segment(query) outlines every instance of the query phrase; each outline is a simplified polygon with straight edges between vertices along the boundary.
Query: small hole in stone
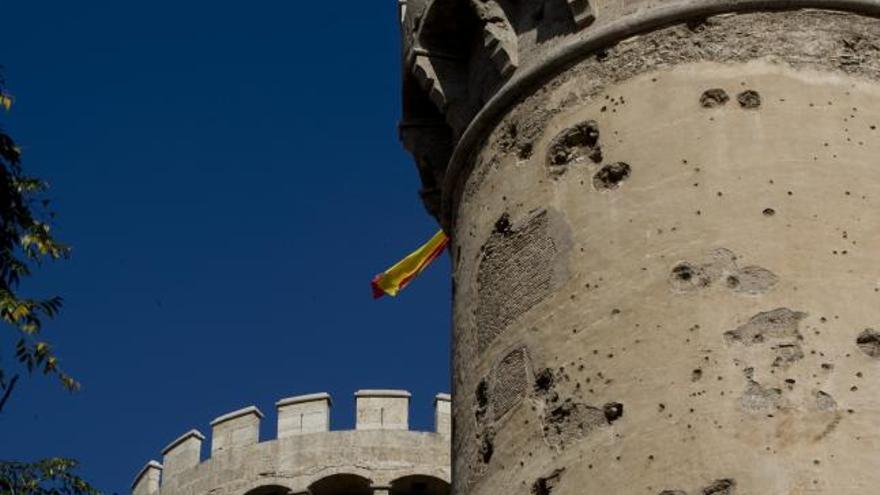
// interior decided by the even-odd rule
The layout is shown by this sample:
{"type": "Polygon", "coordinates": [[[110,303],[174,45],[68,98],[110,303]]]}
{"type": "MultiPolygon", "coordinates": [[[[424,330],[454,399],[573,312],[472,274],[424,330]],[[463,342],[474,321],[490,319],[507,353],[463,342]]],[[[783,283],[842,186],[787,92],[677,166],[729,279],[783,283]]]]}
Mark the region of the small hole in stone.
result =
{"type": "Polygon", "coordinates": [[[483,463],[488,464],[490,461],[494,453],[494,439],[495,435],[493,430],[490,429],[483,433],[482,441],[480,447],[480,455],[483,463]]]}
{"type": "Polygon", "coordinates": [[[576,161],[585,156],[595,163],[600,163],[602,159],[602,151],[598,143],[599,137],[598,124],[594,121],[585,121],[563,131],[554,138],[548,150],[547,164],[551,169],[551,173],[557,176],[565,172],[564,166],[576,161]]]}
{"type": "Polygon", "coordinates": [[[694,270],[692,266],[687,264],[680,264],[673,268],[672,272],[674,277],[675,278],[682,281],[690,281],[694,274],[694,270]]]}
{"type": "Polygon", "coordinates": [[[546,368],[537,373],[535,380],[535,390],[540,392],[541,391],[549,391],[554,385],[555,381],[551,369],[546,368]]]}
{"type": "Polygon", "coordinates": [[[700,105],[705,108],[712,108],[724,105],[729,101],[729,97],[725,90],[718,88],[714,88],[705,91],[701,96],[700,101],[700,105]]]}
{"type": "Polygon", "coordinates": [[[758,92],[753,90],[747,90],[738,94],[737,99],[741,107],[747,109],[754,109],[760,107],[761,103],[761,98],[758,92]]]}
{"type": "Polygon", "coordinates": [[[494,228],[494,232],[505,235],[511,233],[511,224],[508,213],[503,213],[496,222],[494,228]]]}
{"type": "Polygon", "coordinates": [[[488,405],[488,385],[485,380],[481,380],[479,383],[475,392],[475,396],[477,403],[479,409],[485,409],[488,405]]]}
{"type": "Polygon", "coordinates": [[[880,357],[880,333],[870,328],[868,328],[858,335],[856,339],[857,345],[863,353],[871,357],[876,358],[880,357]]]}
{"type": "Polygon", "coordinates": [[[618,419],[623,416],[623,404],[615,402],[604,404],[603,408],[603,412],[608,423],[612,423],[618,419]]]}
{"type": "Polygon", "coordinates": [[[763,213],[764,216],[772,216],[776,213],[774,209],[770,208],[765,208],[762,213],[763,213]]]}
{"type": "Polygon", "coordinates": [[[601,190],[608,190],[618,188],[620,183],[627,179],[631,173],[631,168],[629,164],[621,162],[604,165],[593,177],[593,184],[596,189],[601,190]]]}

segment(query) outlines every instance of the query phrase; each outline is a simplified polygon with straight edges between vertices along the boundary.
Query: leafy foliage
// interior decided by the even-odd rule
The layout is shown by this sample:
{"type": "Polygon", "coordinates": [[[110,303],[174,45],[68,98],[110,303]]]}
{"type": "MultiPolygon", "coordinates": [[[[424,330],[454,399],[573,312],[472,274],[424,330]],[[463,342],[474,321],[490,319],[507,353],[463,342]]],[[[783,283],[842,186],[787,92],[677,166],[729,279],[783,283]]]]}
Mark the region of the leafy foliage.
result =
{"type": "Polygon", "coordinates": [[[98,491],[73,472],[77,465],[76,461],[60,458],[51,458],[32,463],[0,461],[0,494],[5,495],[99,495],[98,491]]]}
{"type": "MultiPolygon", "coordinates": [[[[74,390],[78,388],[78,383],[61,370],[49,344],[39,339],[44,320],[54,318],[62,307],[62,298],[34,299],[21,296],[18,291],[22,279],[31,275],[32,269],[46,259],[58,259],[68,256],[69,248],[60,243],[52,236],[47,218],[54,219],[54,214],[48,210],[49,200],[39,197],[48,187],[43,181],[24,174],[21,164],[21,151],[12,138],[0,129],[0,317],[12,334],[0,330],[0,346],[7,341],[15,342],[15,357],[28,373],[39,372],[56,375],[67,389],[74,390]]],[[[73,472],[77,465],[76,461],[62,458],[50,458],[31,463],[0,460],[0,495],[99,495],[98,491],[73,472]]],[[[0,412],[20,378],[18,373],[7,379],[4,368],[0,367],[0,412]]],[[[13,98],[3,90],[4,82],[0,75],[0,106],[8,111],[12,105],[13,98]]]]}
{"type": "MultiPolygon", "coordinates": [[[[18,291],[22,279],[32,275],[32,269],[44,261],[68,257],[70,249],[53,238],[49,223],[55,214],[49,210],[49,200],[41,196],[48,189],[45,182],[25,174],[21,164],[21,151],[12,138],[0,129],[0,319],[7,324],[13,335],[0,336],[0,345],[7,341],[14,342],[15,357],[28,373],[38,372],[56,375],[66,389],[75,390],[79,385],[75,380],[59,368],[57,359],[48,343],[40,339],[44,321],[57,315],[63,303],[62,298],[35,299],[22,296],[18,291]]],[[[8,379],[0,367],[0,409],[1,411],[17,381],[17,374],[8,379]]],[[[0,76],[0,93],[3,107],[9,108],[13,99],[4,91],[4,81],[0,76]]]]}

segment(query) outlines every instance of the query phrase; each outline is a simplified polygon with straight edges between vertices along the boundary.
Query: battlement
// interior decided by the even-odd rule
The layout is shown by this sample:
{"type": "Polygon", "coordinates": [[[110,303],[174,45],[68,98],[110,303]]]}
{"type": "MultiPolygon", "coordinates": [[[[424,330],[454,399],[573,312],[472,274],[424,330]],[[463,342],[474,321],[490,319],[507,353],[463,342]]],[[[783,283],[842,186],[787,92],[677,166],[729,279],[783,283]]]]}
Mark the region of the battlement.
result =
{"type": "MultiPolygon", "coordinates": [[[[328,459],[334,459],[335,469],[363,476],[365,464],[376,465],[386,478],[401,470],[449,481],[450,396],[440,393],[434,398],[435,428],[431,432],[409,430],[409,411],[410,393],[402,390],[360,390],[355,393],[356,419],[354,430],[331,431],[330,416],[331,396],[325,392],[284,398],[275,403],[277,414],[277,437],[260,442],[259,433],[264,414],[255,406],[248,406],[219,416],[210,422],[210,457],[202,462],[201,449],[206,437],[195,428],[176,438],[162,450],[162,463],[152,459],[136,476],[132,486],[132,495],[173,494],[232,485],[235,491],[250,484],[261,487],[268,477],[274,477],[273,486],[286,486],[294,493],[306,491],[311,483],[318,482],[313,473],[327,474],[328,459]],[[226,475],[217,477],[218,469],[226,475]]],[[[377,483],[390,484],[395,478],[376,480],[374,476],[366,476],[377,483]]]]}

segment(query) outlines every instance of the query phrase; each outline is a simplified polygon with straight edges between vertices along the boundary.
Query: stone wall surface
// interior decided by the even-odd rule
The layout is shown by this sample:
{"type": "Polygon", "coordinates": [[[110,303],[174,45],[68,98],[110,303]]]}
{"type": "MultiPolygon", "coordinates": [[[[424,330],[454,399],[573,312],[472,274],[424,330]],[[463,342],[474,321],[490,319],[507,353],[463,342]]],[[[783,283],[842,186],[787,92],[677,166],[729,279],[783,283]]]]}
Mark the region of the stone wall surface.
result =
{"type": "Polygon", "coordinates": [[[132,489],[133,495],[239,495],[330,494],[339,491],[356,495],[363,493],[410,494],[410,485],[421,486],[427,495],[444,495],[450,480],[449,395],[439,394],[435,402],[438,428],[431,432],[406,430],[409,393],[403,391],[363,390],[357,393],[359,401],[369,401],[367,426],[359,413],[356,431],[330,431],[328,422],[319,420],[327,417],[331,398],[326,394],[315,394],[285,399],[278,402],[280,436],[276,439],[259,442],[257,437],[262,414],[253,406],[221,416],[212,422],[213,432],[210,458],[201,461],[199,454],[205,437],[194,430],[173,441],[163,452],[164,462],[150,461],[136,477],[132,489]],[[373,416],[382,417],[386,407],[393,412],[391,424],[384,425],[373,416]]]}
{"type": "MultiPolygon", "coordinates": [[[[880,167],[880,23],[877,2],[525,2],[467,1],[485,32],[507,23],[515,34],[498,42],[469,45],[473,53],[509,45],[514,69],[462,63],[466,74],[491,71],[495,76],[459,78],[459,115],[450,120],[450,92],[430,98],[435,108],[406,105],[417,91],[406,93],[402,135],[423,173],[422,199],[451,235],[454,288],[453,492],[463,494],[528,493],[539,494],[860,494],[877,492],[880,478],[880,323],[880,167]],[[418,145],[444,125],[451,139],[442,157],[418,145]],[[434,127],[409,125],[416,110],[442,118],[434,127]]],[[[419,81],[419,57],[432,59],[417,32],[404,52],[418,87],[438,89],[419,81]]],[[[422,4],[425,24],[440,0],[422,4]]]]}

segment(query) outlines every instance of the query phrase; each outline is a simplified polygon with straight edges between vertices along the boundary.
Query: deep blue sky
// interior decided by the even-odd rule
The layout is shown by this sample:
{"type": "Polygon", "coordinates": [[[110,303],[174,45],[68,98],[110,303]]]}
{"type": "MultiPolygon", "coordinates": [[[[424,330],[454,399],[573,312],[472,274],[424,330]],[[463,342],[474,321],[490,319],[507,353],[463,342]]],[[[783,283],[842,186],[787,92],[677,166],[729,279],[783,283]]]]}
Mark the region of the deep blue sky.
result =
{"type": "Polygon", "coordinates": [[[370,300],[369,279],[432,235],[437,227],[418,202],[416,169],[397,141],[400,75],[396,0],[303,1],[23,1],[1,1],[0,61],[16,104],[0,123],[22,145],[26,169],[48,180],[59,217],[55,232],[74,247],[72,260],[47,266],[22,290],[33,295],[61,294],[67,301],[63,313],[45,329],[67,369],[84,384],[81,393],[64,393],[55,380],[39,377],[23,381],[0,418],[0,458],[30,459],[66,455],[81,460],[83,473],[104,491],[126,493],[135,473],[175,437],[194,426],[208,433],[211,418],[253,403],[265,412],[263,437],[274,436],[275,399],[323,390],[334,394],[333,426],[344,429],[353,425],[353,392],[360,388],[404,388],[413,392],[412,423],[421,430],[432,427],[432,395],[449,389],[449,266],[446,255],[397,299],[370,300]]]}

